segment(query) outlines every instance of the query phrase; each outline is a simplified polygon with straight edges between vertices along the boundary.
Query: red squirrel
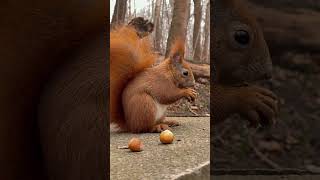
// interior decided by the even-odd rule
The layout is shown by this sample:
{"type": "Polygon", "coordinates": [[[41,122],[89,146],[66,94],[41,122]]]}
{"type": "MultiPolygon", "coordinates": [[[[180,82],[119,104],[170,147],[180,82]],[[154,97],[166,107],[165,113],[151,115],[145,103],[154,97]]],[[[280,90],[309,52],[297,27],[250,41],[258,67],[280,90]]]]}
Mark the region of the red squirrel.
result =
{"type": "Polygon", "coordinates": [[[211,87],[211,113],[215,124],[222,122],[233,114],[239,114],[250,121],[250,126],[257,127],[259,124],[265,126],[271,125],[276,122],[275,118],[279,112],[278,103],[278,99],[276,95],[268,89],[255,85],[255,81],[267,80],[272,77],[272,63],[268,47],[265,41],[262,30],[259,26],[254,15],[250,13],[250,10],[244,1],[238,0],[220,0],[215,2],[214,7],[213,22],[212,45],[210,49],[212,57],[211,71],[216,70],[215,75],[211,79],[213,83],[211,87]]]}
{"type": "Polygon", "coordinates": [[[158,65],[152,66],[156,59],[156,57],[147,38],[140,39],[133,27],[129,26],[124,26],[113,30],[110,34],[110,121],[117,124],[123,130],[135,133],[152,132],[160,132],[167,129],[171,126],[178,125],[178,122],[165,120],[165,115],[166,107],[171,104],[182,98],[186,98],[189,100],[194,100],[196,96],[196,91],[192,88],[195,84],[194,76],[189,66],[184,60],[184,41],[181,39],[176,40],[172,46],[170,54],[168,58],[158,65]]]}

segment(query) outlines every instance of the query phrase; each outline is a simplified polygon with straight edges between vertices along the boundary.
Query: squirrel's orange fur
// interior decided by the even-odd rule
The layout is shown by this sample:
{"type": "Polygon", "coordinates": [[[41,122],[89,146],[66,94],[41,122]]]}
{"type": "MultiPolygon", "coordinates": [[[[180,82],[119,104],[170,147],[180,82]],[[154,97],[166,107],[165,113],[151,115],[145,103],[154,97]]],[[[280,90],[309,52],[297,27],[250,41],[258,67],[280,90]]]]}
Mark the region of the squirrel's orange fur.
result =
{"type": "Polygon", "coordinates": [[[194,99],[196,94],[194,90],[189,87],[194,87],[194,78],[191,70],[187,63],[184,62],[184,41],[181,39],[177,39],[171,48],[171,52],[169,57],[157,66],[152,66],[157,58],[151,48],[151,45],[146,38],[140,39],[135,30],[129,26],[124,26],[112,31],[110,37],[110,73],[111,77],[110,82],[111,87],[110,94],[110,115],[111,122],[115,123],[123,130],[133,132],[159,132],[167,128],[171,125],[176,125],[176,122],[170,121],[164,121],[166,108],[169,105],[182,98],[194,99]]]}
{"type": "Polygon", "coordinates": [[[142,71],[146,68],[150,67],[154,64],[156,57],[152,52],[151,45],[148,39],[141,39],[138,37],[134,28],[127,26],[123,26],[125,27],[120,27],[110,32],[110,105],[110,114],[111,114],[110,118],[111,122],[116,122],[123,129],[125,123],[123,113],[123,108],[121,103],[122,99],[122,93],[127,83],[137,74],[142,71]]]}

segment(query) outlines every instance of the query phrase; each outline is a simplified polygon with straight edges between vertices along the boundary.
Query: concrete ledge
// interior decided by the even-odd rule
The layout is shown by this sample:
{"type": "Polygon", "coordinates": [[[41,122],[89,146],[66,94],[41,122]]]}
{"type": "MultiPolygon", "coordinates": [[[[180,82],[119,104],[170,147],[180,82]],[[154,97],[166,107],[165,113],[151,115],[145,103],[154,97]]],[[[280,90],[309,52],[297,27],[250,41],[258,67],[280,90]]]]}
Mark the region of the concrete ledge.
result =
{"type": "Polygon", "coordinates": [[[210,161],[208,161],[203,164],[199,165],[199,166],[194,168],[188,169],[186,171],[172,177],[174,178],[171,179],[180,180],[192,180],[196,179],[205,180],[210,179],[210,161]]]}
{"type": "Polygon", "coordinates": [[[319,180],[320,178],[320,176],[318,175],[280,175],[282,176],[276,175],[251,175],[247,176],[229,175],[225,175],[221,176],[212,176],[211,179],[218,180],[319,180]]]}
{"type": "Polygon", "coordinates": [[[168,119],[173,119],[181,123],[181,126],[173,127],[172,131],[175,135],[175,140],[173,144],[165,145],[161,144],[159,140],[159,133],[132,134],[130,133],[118,133],[111,129],[110,138],[110,177],[112,180],[131,179],[129,180],[138,179],[177,179],[181,180],[196,179],[209,179],[210,175],[210,167],[209,163],[210,159],[210,117],[168,117],[168,119]],[[119,149],[118,147],[126,146],[128,142],[133,137],[138,137],[144,142],[144,151],[134,153],[127,149],[119,149]]]}

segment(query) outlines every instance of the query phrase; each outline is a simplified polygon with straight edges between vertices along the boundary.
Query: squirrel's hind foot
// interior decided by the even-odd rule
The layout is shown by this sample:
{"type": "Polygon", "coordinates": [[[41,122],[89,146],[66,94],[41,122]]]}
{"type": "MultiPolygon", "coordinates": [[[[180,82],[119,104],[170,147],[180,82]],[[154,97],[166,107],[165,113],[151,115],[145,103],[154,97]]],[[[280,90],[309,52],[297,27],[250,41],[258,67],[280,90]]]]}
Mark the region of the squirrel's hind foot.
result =
{"type": "Polygon", "coordinates": [[[159,133],[163,131],[169,129],[167,130],[171,130],[171,129],[168,124],[162,123],[160,124],[158,124],[154,125],[151,131],[153,133],[159,133]]]}
{"type": "Polygon", "coordinates": [[[163,122],[163,123],[168,125],[170,127],[180,126],[180,123],[178,121],[172,120],[166,120],[164,121],[163,122]]]}

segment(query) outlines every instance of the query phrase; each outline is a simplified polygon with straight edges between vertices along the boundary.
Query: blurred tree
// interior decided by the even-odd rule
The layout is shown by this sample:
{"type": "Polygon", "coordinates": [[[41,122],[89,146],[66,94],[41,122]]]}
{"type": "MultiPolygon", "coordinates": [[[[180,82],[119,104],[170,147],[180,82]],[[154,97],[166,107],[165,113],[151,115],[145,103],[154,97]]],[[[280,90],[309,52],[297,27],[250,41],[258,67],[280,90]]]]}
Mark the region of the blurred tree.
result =
{"type": "Polygon", "coordinates": [[[128,5],[128,9],[127,7],[128,11],[128,18],[129,20],[133,19],[132,12],[131,13],[132,9],[132,4],[131,0],[129,0],[128,5]]]}
{"type": "Polygon", "coordinates": [[[201,58],[204,62],[209,63],[209,58],[210,60],[209,55],[210,57],[209,53],[210,37],[210,3],[208,0],[206,7],[205,23],[204,30],[204,34],[205,38],[203,47],[202,52],[202,58],[201,58]]]}
{"type": "Polygon", "coordinates": [[[160,44],[162,36],[162,26],[160,22],[161,22],[160,11],[161,13],[161,0],[156,0],[155,5],[154,17],[153,21],[155,26],[154,30],[155,32],[154,44],[154,48],[158,51],[162,50],[161,49],[160,44]]]}
{"type": "Polygon", "coordinates": [[[174,2],[174,6],[171,24],[168,37],[165,56],[166,58],[169,54],[171,45],[175,39],[179,37],[184,38],[186,38],[187,27],[187,23],[190,9],[190,0],[175,0],[174,2]]]}
{"type": "Polygon", "coordinates": [[[194,19],[193,36],[192,46],[193,48],[193,60],[200,61],[201,59],[201,46],[200,44],[201,40],[201,36],[200,32],[201,28],[202,13],[201,6],[201,0],[193,0],[194,6],[194,19]]]}
{"type": "Polygon", "coordinates": [[[115,5],[112,19],[111,24],[111,28],[113,28],[118,25],[121,24],[123,24],[125,22],[125,18],[127,7],[127,0],[116,0],[116,1],[115,5]]]}
{"type": "Polygon", "coordinates": [[[154,19],[155,11],[154,13],[155,9],[155,4],[154,0],[151,0],[150,6],[149,10],[151,11],[151,18],[149,18],[153,20],[154,19]]]}

